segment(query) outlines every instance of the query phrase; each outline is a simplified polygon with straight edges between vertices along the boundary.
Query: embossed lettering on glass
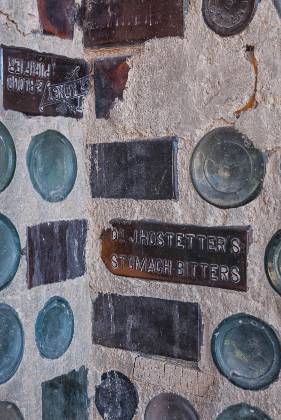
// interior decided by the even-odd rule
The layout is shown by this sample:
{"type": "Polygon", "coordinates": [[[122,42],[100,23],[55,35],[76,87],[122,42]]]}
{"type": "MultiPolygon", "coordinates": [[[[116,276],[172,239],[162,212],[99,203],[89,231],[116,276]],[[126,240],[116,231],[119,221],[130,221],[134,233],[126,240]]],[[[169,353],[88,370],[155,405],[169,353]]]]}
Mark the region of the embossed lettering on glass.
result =
{"type": "Polygon", "coordinates": [[[77,161],[75,152],[73,147],[67,138],[57,131],[52,130],[48,130],[32,138],[27,154],[27,164],[31,181],[35,190],[39,193],[44,200],[51,202],[56,202],[64,200],[72,190],[76,181],[77,171],[77,161]]]}
{"type": "MultiPolygon", "coordinates": [[[[21,112],[28,115],[73,117],[77,119],[83,117],[83,102],[89,91],[89,66],[86,61],[78,59],[72,59],[67,57],[39,52],[23,48],[9,47],[2,45],[3,55],[3,108],[21,112]]],[[[61,0],[55,3],[61,3],[61,0]]]]}
{"type": "Polygon", "coordinates": [[[133,383],[123,374],[117,371],[110,371],[103,374],[101,378],[101,383],[96,387],[95,402],[98,411],[104,420],[132,420],[136,411],[138,404],[138,396],[137,391],[133,383]]]}
{"type": "Polygon", "coordinates": [[[20,262],[21,252],[21,248],[19,236],[16,229],[12,223],[7,217],[0,213],[0,268],[1,266],[0,275],[0,290],[8,286],[8,285],[13,279],[17,271],[20,262]]]}
{"type": "Polygon", "coordinates": [[[212,336],[211,347],[213,359],[218,369],[230,382],[243,389],[258,390],[266,388],[278,378],[281,366],[281,348],[279,340],[273,329],[267,324],[261,320],[253,316],[241,313],[233,315],[226,319],[217,327],[212,336]]]}
{"type": "Polygon", "coordinates": [[[277,293],[281,296],[281,229],[274,234],[267,246],[265,253],[265,269],[267,277],[271,286],[275,289],[277,293]]]}
{"type": "Polygon", "coordinates": [[[244,30],[251,22],[255,14],[258,2],[257,0],[203,0],[202,7],[202,12],[206,25],[212,30],[221,36],[229,36],[238,34],[244,30]]]}
{"type": "Polygon", "coordinates": [[[4,191],[8,186],[13,178],[16,166],[16,152],[13,140],[9,132],[5,126],[0,122],[0,192],[4,191]]]}
{"type": "Polygon", "coordinates": [[[243,134],[231,127],[221,127],[213,130],[205,135],[199,142],[195,148],[191,159],[190,168],[191,178],[195,189],[202,198],[214,206],[221,208],[232,208],[244,205],[255,199],[261,192],[266,169],[265,157],[259,149],[255,148],[252,142],[243,134]]]}
{"type": "Polygon", "coordinates": [[[36,343],[40,353],[44,357],[51,359],[55,359],[61,357],[66,352],[70,345],[73,337],[74,329],[74,318],[72,310],[68,302],[64,299],[60,297],[52,297],[45,305],[38,315],[35,328],[36,339],[36,343]]]}
{"type": "Polygon", "coordinates": [[[179,420],[200,420],[197,413],[189,401],[181,396],[171,393],[162,393],[151,400],[147,406],[144,417],[144,420],[170,420],[174,419],[179,420]]]}
{"type": "Polygon", "coordinates": [[[0,401],[0,419],[3,420],[24,420],[24,419],[20,411],[16,405],[10,402],[6,401],[0,401]]]}
{"type": "Polygon", "coordinates": [[[217,416],[216,420],[271,420],[271,418],[266,415],[263,411],[256,407],[254,407],[244,403],[240,403],[242,404],[237,404],[229,407],[225,409],[222,413],[217,416]]]}
{"type": "Polygon", "coordinates": [[[0,384],[7,382],[16,372],[21,362],[23,353],[24,343],[24,334],[22,326],[16,311],[10,306],[1,302],[0,307],[0,384]]]}

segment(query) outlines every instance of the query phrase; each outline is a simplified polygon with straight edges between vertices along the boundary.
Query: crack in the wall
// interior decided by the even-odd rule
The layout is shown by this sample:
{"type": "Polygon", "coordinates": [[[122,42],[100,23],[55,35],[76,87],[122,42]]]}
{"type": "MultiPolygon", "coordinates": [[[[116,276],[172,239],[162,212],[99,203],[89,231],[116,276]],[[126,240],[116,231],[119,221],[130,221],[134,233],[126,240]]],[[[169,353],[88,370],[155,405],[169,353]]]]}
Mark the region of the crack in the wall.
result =
{"type": "Polygon", "coordinates": [[[25,37],[31,34],[32,34],[32,32],[26,33],[20,29],[20,28],[18,24],[15,20],[11,18],[9,14],[0,10],[0,16],[3,16],[6,20],[6,25],[8,25],[8,23],[11,23],[15,28],[17,32],[21,35],[25,37]]]}
{"type": "Polygon", "coordinates": [[[258,104],[256,98],[257,89],[258,77],[258,66],[254,51],[254,46],[248,46],[247,44],[246,49],[246,57],[247,59],[251,64],[254,74],[255,80],[253,93],[252,94],[249,98],[245,105],[244,105],[240,108],[234,112],[234,114],[238,119],[242,113],[256,108],[258,104]]]}
{"type": "Polygon", "coordinates": [[[280,152],[281,152],[281,146],[277,146],[274,148],[270,149],[266,149],[265,152],[268,157],[270,157],[274,154],[280,152]]]}

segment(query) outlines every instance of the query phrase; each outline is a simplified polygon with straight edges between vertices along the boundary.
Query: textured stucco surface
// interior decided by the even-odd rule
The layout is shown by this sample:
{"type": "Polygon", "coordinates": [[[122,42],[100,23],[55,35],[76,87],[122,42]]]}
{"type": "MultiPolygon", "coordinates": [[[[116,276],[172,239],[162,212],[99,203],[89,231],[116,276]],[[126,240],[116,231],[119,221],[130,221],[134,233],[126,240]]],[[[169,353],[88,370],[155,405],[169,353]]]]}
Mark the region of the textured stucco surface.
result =
{"type": "MultiPolygon", "coordinates": [[[[281,22],[271,0],[262,0],[252,23],[241,35],[223,39],[209,30],[202,19],[200,0],[190,0],[184,39],[171,39],[153,40],[138,48],[101,51],[83,51],[80,31],[76,29],[73,42],[40,35],[36,0],[18,1],[0,0],[0,26],[1,42],[8,45],[23,46],[36,50],[76,57],[84,57],[90,61],[101,55],[131,54],[129,78],[123,102],[117,102],[108,120],[95,120],[93,90],[87,98],[83,120],[38,117],[28,118],[20,114],[0,108],[1,120],[11,132],[17,148],[17,167],[15,176],[9,188],[1,194],[0,211],[10,217],[19,231],[23,249],[25,245],[25,230],[27,225],[46,221],[82,217],[89,218],[89,233],[87,249],[88,274],[83,278],[27,291],[25,279],[26,263],[23,256],[16,278],[6,290],[0,293],[0,300],[12,304],[19,313],[25,328],[26,345],[23,361],[16,375],[6,384],[0,386],[0,399],[8,399],[17,403],[27,420],[41,419],[41,382],[84,365],[92,370],[89,375],[89,397],[93,397],[95,385],[99,383],[101,374],[107,370],[117,369],[133,380],[139,392],[140,403],[135,419],[141,420],[146,406],[152,397],[163,391],[177,392],[193,403],[202,420],[211,420],[228,405],[243,402],[258,406],[275,420],[281,419],[280,379],[266,390],[257,392],[244,391],[231,384],[217,372],[210,355],[210,340],[212,332],[219,322],[233,313],[246,312],[261,318],[273,326],[281,334],[281,298],[269,286],[263,268],[264,251],[267,243],[281,224],[281,175],[280,171],[281,151],[280,133],[281,125],[281,52],[280,48],[281,22]],[[248,293],[243,293],[193,286],[171,284],[116,277],[107,271],[100,258],[100,232],[109,225],[109,220],[118,217],[128,219],[153,219],[167,222],[209,225],[252,225],[254,234],[248,262],[248,293]],[[158,358],[149,358],[128,352],[91,346],[90,297],[95,298],[100,291],[199,302],[203,314],[204,332],[202,354],[198,372],[186,363],[158,358]],[[180,201],[151,202],[127,200],[91,200],[87,178],[86,143],[106,142],[167,136],[176,134],[179,138],[178,164],[180,201]],[[213,128],[229,124],[233,125],[244,133],[268,155],[267,172],[262,193],[254,202],[238,209],[220,210],[204,202],[193,189],[189,175],[189,162],[193,148],[204,134],[213,128]],[[74,189],[65,201],[55,204],[45,203],[32,188],[25,163],[25,156],[31,137],[46,129],[56,129],[68,137],[76,150],[78,161],[78,178],[74,189]],[[62,295],[68,299],[76,316],[76,332],[74,340],[68,352],[55,362],[41,359],[34,342],[34,321],[38,311],[51,295],[62,295]],[[254,46],[258,66],[257,107],[235,118],[234,112],[246,103],[253,91],[254,73],[245,53],[246,45],[254,46]]],[[[91,418],[101,419],[94,406],[91,418]]]]}

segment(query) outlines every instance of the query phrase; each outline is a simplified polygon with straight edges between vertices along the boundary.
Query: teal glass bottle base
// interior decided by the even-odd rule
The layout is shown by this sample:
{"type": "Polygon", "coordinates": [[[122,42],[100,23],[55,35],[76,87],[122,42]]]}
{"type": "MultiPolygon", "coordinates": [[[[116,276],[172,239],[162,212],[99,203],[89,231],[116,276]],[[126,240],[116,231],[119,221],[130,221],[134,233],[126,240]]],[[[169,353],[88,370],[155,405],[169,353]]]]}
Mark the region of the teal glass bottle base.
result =
{"type": "Polygon", "coordinates": [[[226,319],[217,327],[212,336],[211,347],[213,359],[218,369],[230,382],[243,389],[258,390],[266,388],[278,378],[281,366],[281,348],[279,340],[273,329],[267,324],[261,320],[250,315],[244,314],[236,314],[226,319]]]}
{"type": "Polygon", "coordinates": [[[5,126],[0,122],[0,192],[4,191],[8,186],[12,180],[15,171],[16,165],[16,152],[14,143],[12,138],[9,132],[5,126]]]}
{"type": "Polygon", "coordinates": [[[51,202],[58,202],[64,200],[72,190],[76,181],[77,171],[77,161],[75,152],[73,147],[67,138],[57,131],[49,130],[34,137],[29,146],[27,154],[27,165],[29,172],[31,181],[35,190],[39,193],[44,200],[51,202]]]}
{"type": "Polygon", "coordinates": [[[271,420],[271,418],[266,415],[263,411],[256,407],[254,407],[244,403],[234,405],[227,408],[220,414],[217,416],[216,420],[271,420]]]}
{"type": "Polygon", "coordinates": [[[267,246],[265,253],[265,270],[268,280],[270,284],[281,297],[281,229],[274,234],[267,246]]]}
{"type": "Polygon", "coordinates": [[[12,223],[7,217],[0,213],[0,268],[1,266],[0,275],[0,290],[1,290],[8,286],[13,279],[17,271],[20,262],[21,252],[21,248],[19,236],[16,229],[12,223]]]}
{"type": "Polygon", "coordinates": [[[52,297],[45,305],[39,313],[36,321],[35,330],[36,342],[41,356],[51,359],[56,359],[62,356],[67,350],[71,344],[74,332],[74,318],[72,310],[68,302],[64,299],[60,297],[52,297]]]}
{"type": "Polygon", "coordinates": [[[21,362],[23,354],[24,344],[24,334],[22,326],[18,316],[14,309],[7,304],[1,303],[0,306],[0,384],[7,382],[16,372],[21,362]]]}

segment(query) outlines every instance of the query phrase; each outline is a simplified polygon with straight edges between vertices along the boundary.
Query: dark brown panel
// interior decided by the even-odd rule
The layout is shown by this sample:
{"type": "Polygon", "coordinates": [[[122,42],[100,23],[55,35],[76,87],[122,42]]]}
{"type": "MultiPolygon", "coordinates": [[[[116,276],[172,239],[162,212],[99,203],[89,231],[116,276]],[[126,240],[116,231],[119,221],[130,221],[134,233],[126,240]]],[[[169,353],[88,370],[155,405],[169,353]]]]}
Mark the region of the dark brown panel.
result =
{"type": "Polygon", "coordinates": [[[105,230],[102,234],[102,259],[109,270],[116,275],[171,282],[175,282],[243,291],[247,291],[247,256],[251,235],[251,227],[207,227],[199,226],[166,224],[149,221],[135,221],[113,220],[111,229],[105,230]]]}
{"type": "Polygon", "coordinates": [[[115,57],[111,58],[106,58],[95,61],[94,70],[95,96],[95,102],[96,118],[109,118],[110,111],[116,99],[123,100],[123,92],[125,89],[128,77],[129,70],[129,66],[127,62],[128,57],[115,57]]]}
{"type": "Polygon", "coordinates": [[[119,46],[138,43],[155,37],[160,38],[170,36],[183,36],[184,32],[184,8],[185,0],[121,0],[102,0],[98,1],[88,0],[84,0],[82,11],[83,21],[84,43],[85,47],[119,46]]]}
{"type": "Polygon", "coordinates": [[[134,296],[123,296],[112,294],[100,294],[93,303],[93,342],[106,347],[122,349],[146,354],[162,356],[196,362],[200,361],[200,355],[202,328],[200,309],[198,303],[193,303],[134,296]]]}
{"type": "Polygon", "coordinates": [[[28,115],[45,116],[59,116],[81,118],[83,115],[83,98],[88,94],[89,88],[89,68],[87,64],[84,60],[72,59],[66,57],[37,52],[27,49],[2,46],[3,50],[3,98],[4,108],[22,112],[28,115]]]}
{"type": "Polygon", "coordinates": [[[142,141],[120,142],[94,144],[90,145],[90,152],[91,168],[90,179],[92,198],[103,198],[157,200],[178,199],[177,180],[177,138],[173,137],[171,138],[167,137],[160,139],[151,139],[142,141]]]}
{"type": "Polygon", "coordinates": [[[85,247],[87,231],[87,224],[86,220],[73,220],[71,221],[62,221],[45,223],[33,226],[27,228],[27,269],[28,287],[31,288],[36,286],[63,281],[67,279],[72,279],[83,275],[86,271],[85,256],[85,247]]]}
{"type": "Polygon", "coordinates": [[[77,10],[75,4],[75,0],[37,0],[39,14],[41,26],[44,34],[48,34],[57,36],[61,38],[73,39],[74,24],[76,16],[77,10]]]}

